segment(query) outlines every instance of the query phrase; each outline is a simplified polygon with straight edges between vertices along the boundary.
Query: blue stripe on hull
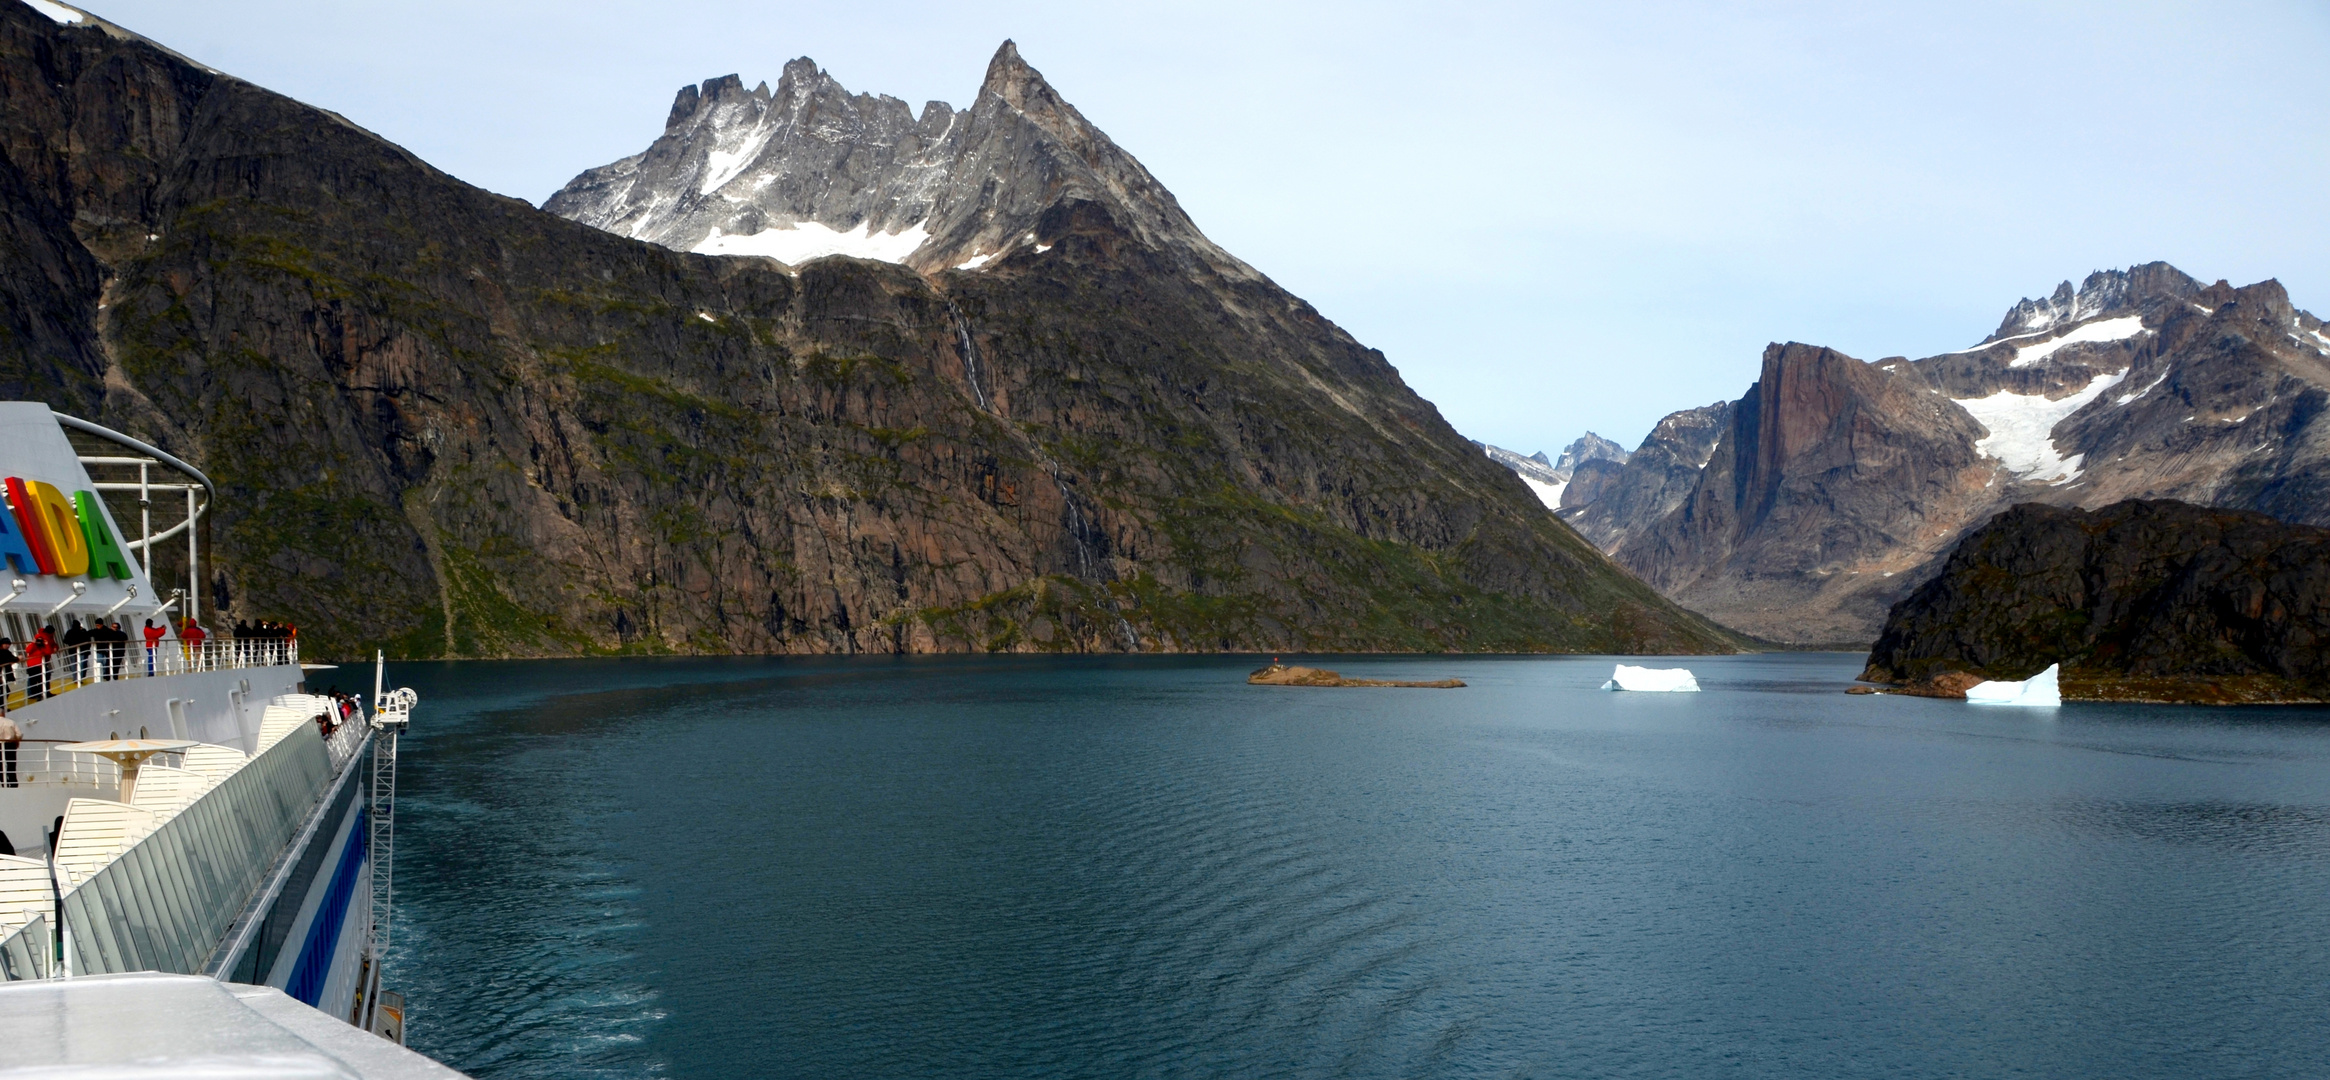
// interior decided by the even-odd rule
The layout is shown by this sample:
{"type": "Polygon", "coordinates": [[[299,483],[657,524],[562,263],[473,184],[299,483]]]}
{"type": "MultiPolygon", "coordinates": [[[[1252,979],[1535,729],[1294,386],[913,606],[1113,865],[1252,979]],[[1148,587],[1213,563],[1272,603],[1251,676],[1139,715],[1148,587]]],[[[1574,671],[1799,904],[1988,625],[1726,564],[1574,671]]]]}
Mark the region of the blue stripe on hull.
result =
{"type": "Polygon", "coordinates": [[[288,995],[310,1006],[319,1003],[329,975],[339,939],[368,848],[368,809],[359,808],[355,821],[322,901],[309,927],[294,968],[284,989],[288,995]]]}

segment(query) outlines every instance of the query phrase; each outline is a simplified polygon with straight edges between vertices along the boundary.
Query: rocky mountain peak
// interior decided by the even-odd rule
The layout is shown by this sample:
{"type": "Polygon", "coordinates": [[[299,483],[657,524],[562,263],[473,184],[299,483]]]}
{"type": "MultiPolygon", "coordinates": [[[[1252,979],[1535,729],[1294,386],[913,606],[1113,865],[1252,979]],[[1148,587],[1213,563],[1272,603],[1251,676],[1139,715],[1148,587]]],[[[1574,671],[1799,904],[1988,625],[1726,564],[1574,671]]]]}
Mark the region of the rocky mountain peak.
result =
{"type": "Polygon", "coordinates": [[[1998,328],[1984,343],[2050,331],[2056,328],[2093,319],[2136,312],[2150,302],[2159,298],[2187,299],[2201,289],[2199,282],[2164,262],[2154,262],[2120,270],[2101,270],[2090,273],[2075,291],[2070,281],[2064,280],[2048,298],[2024,298],[2010,309],[1998,328]]]}
{"type": "Polygon", "coordinates": [[[1599,460],[1611,461],[1623,465],[1630,455],[1620,444],[1589,431],[1566,447],[1552,466],[1558,469],[1573,470],[1588,461],[1599,460]]]}
{"type": "Polygon", "coordinates": [[[1013,40],[1005,39],[991,59],[980,89],[981,94],[992,94],[1016,108],[1026,109],[1030,99],[1047,96],[1057,98],[1049,85],[1038,72],[1021,57],[1013,40]]]}
{"type": "Polygon", "coordinates": [[[1260,276],[1207,240],[1161,183],[1074,108],[1006,40],[993,56],[971,108],[959,112],[945,102],[929,102],[918,118],[901,99],[850,92],[807,57],[787,62],[772,93],[764,83],[749,92],[735,74],[679,90],[663,134],[642,153],[580,174],[543,205],[553,213],[622,235],[703,254],[763,256],[793,265],[834,254],[903,263],[921,272],[992,269],[1016,257],[1040,256],[1056,247],[1069,221],[1100,222],[1153,249],[1243,281],[1260,276]]]}

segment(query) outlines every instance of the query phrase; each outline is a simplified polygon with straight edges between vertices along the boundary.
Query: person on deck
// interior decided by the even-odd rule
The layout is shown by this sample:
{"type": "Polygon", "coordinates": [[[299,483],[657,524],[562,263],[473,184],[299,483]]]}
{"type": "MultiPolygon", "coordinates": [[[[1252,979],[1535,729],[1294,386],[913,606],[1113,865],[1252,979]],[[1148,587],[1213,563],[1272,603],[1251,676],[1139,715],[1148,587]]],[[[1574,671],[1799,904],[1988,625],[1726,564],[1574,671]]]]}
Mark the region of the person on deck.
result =
{"type": "Polygon", "coordinates": [[[24,736],[14,721],[4,716],[0,716],[0,787],[14,788],[19,786],[17,770],[18,748],[24,736]]]}
{"type": "Polygon", "coordinates": [[[246,620],[238,620],[231,629],[232,645],[236,666],[242,666],[248,663],[248,657],[255,635],[255,628],[246,620]]]}
{"type": "Polygon", "coordinates": [[[105,623],[105,650],[107,665],[107,677],[115,679],[125,678],[128,674],[126,659],[130,636],[118,618],[105,623]]]}
{"type": "Polygon", "coordinates": [[[50,628],[43,626],[36,631],[32,639],[27,644],[24,660],[27,667],[27,697],[31,702],[45,699],[48,693],[49,665],[56,652],[53,634],[50,628]]]}
{"type": "Polygon", "coordinates": [[[90,660],[90,631],[80,623],[79,617],[68,617],[66,630],[60,642],[63,652],[66,668],[66,678],[76,687],[88,679],[90,660]]]}
{"type": "Polygon", "coordinates": [[[199,670],[203,665],[205,641],[208,635],[202,626],[190,615],[184,621],[180,631],[180,638],[187,657],[189,670],[199,670]]]}
{"type": "Polygon", "coordinates": [[[0,715],[5,717],[14,684],[15,668],[20,661],[12,638],[0,635],[0,715]]]}
{"type": "Polygon", "coordinates": [[[144,621],[142,632],[145,649],[146,673],[150,678],[156,674],[156,653],[167,632],[164,628],[156,626],[151,618],[144,621]]]}

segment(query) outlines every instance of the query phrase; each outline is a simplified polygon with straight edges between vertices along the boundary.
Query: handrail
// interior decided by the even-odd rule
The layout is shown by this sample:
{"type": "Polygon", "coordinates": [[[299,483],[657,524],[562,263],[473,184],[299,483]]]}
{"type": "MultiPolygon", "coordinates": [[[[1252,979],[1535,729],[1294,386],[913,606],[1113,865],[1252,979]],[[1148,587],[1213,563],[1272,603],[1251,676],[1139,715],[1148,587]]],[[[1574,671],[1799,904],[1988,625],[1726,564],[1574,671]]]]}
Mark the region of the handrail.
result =
{"type": "Polygon", "coordinates": [[[11,712],[86,686],[129,679],[171,676],[203,671],[255,669],[299,664],[298,641],[284,638],[206,639],[199,647],[171,637],[150,650],[139,642],[84,642],[59,651],[38,670],[21,663],[0,670],[0,699],[11,712]]]}
{"type": "Polygon", "coordinates": [[[118,431],[53,410],[52,415],[61,425],[77,429],[151,456],[158,461],[200,481],[208,493],[212,502],[216,502],[217,492],[215,485],[203,472],[173,455],[118,431]]]}

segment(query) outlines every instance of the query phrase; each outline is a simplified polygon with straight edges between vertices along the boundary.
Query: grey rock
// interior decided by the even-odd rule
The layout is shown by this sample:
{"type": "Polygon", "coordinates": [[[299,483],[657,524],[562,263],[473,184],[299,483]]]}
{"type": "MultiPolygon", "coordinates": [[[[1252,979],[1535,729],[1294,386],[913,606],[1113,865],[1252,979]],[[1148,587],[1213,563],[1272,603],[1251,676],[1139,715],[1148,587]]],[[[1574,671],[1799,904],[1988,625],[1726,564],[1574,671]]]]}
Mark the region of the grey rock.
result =
{"type": "Polygon", "coordinates": [[[1615,484],[1624,467],[1622,462],[1608,458],[1591,458],[1580,463],[1573,469],[1570,482],[1564,487],[1560,502],[1560,509],[1566,511],[1582,508],[1598,500],[1608,493],[1615,484]]]}
{"type": "Polygon", "coordinates": [[[1729,420],[1734,403],[1721,402],[1677,412],[1662,419],[1622,466],[1603,492],[1591,502],[1565,511],[1564,518],[1605,552],[1614,551],[1629,535],[1674,510],[1689,496],[1729,420]]]}
{"type": "Polygon", "coordinates": [[[1630,456],[1620,444],[1589,431],[1566,447],[1554,464],[1557,469],[1572,470],[1589,461],[1609,461],[1622,466],[1630,456]]]}

